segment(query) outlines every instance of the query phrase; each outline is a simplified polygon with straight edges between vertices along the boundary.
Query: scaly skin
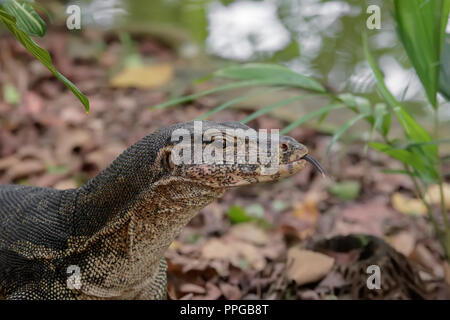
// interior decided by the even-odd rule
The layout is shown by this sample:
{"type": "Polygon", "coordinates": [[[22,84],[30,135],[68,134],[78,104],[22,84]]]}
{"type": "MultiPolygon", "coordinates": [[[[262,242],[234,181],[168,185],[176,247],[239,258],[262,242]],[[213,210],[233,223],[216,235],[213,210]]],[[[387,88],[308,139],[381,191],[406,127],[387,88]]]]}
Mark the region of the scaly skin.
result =
{"type": "MultiPolygon", "coordinates": [[[[162,129],[145,137],[122,153],[110,166],[80,188],[61,191],[53,189],[10,185],[0,186],[0,296],[9,299],[162,299],[166,297],[166,263],[163,255],[167,248],[188,222],[203,208],[216,199],[220,198],[227,189],[243,185],[275,180],[295,174],[305,168],[306,160],[302,159],[308,152],[306,147],[289,137],[280,137],[280,169],[273,175],[262,175],[263,164],[177,164],[173,161],[171,135],[175,129],[186,129],[193,134],[193,123],[189,122],[162,129]],[[75,266],[80,272],[80,286],[69,288],[67,281],[71,275],[67,271],[69,266],[75,266]]],[[[213,128],[219,130],[225,140],[235,139],[227,133],[227,129],[250,129],[237,122],[218,123],[203,121],[203,131],[213,128]]],[[[202,148],[208,147],[212,142],[203,142],[202,148]]],[[[233,151],[237,147],[232,144],[233,151]]]]}

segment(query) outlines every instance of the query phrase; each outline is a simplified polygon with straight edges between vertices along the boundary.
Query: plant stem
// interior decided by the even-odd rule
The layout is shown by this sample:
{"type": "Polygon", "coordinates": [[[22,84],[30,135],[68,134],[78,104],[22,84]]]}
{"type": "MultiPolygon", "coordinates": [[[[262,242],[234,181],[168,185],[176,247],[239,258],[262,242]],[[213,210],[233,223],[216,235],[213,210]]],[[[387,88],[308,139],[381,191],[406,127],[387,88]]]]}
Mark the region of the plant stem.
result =
{"type": "Polygon", "coordinates": [[[450,255],[450,247],[447,245],[446,240],[443,236],[442,231],[439,227],[439,226],[436,219],[435,218],[431,207],[427,200],[426,200],[422,190],[416,178],[413,174],[413,173],[409,167],[405,165],[405,170],[406,170],[410,173],[409,175],[415,187],[417,194],[426,207],[429,216],[437,235],[445,254],[446,258],[449,259],[450,255]]]}
{"type": "MultiPolygon", "coordinates": [[[[438,179],[440,198],[441,214],[443,218],[445,230],[446,246],[448,248],[450,248],[450,225],[448,219],[446,207],[445,196],[443,188],[444,180],[443,182],[443,177],[442,162],[439,155],[439,150],[438,152],[437,162],[438,172],[438,179]]],[[[437,107],[434,111],[434,122],[435,128],[434,137],[436,141],[439,137],[439,125],[440,125],[437,107]]],[[[450,257],[447,253],[447,258],[450,263],[450,257]]],[[[438,144],[436,148],[439,148],[438,144]]]]}

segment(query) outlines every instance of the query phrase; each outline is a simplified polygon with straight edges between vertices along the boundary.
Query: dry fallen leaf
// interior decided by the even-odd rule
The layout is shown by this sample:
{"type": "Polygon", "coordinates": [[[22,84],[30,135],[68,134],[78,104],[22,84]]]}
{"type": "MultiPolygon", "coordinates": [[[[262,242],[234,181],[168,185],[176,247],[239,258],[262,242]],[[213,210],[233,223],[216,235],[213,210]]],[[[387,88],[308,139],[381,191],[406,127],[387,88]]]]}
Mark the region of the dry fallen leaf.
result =
{"type": "Polygon", "coordinates": [[[382,201],[378,199],[374,199],[364,203],[352,205],[346,208],[343,208],[337,217],[333,228],[330,232],[330,235],[346,235],[354,233],[367,234],[373,235],[381,237],[384,235],[384,227],[388,221],[393,221],[404,217],[400,214],[393,210],[382,201]]]}
{"type": "Polygon", "coordinates": [[[388,239],[389,244],[396,250],[401,253],[407,257],[411,254],[414,249],[415,245],[415,240],[413,236],[408,232],[404,231],[397,234],[396,234],[388,239]]]}
{"type": "Polygon", "coordinates": [[[223,242],[221,239],[216,238],[212,238],[205,243],[201,251],[202,257],[213,260],[214,259],[227,260],[232,254],[233,256],[233,251],[232,247],[223,242]]]}
{"type": "MultiPolygon", "coordinates": [[[[425,199],[431,204],[436,205],[440,205],[441,201],[440,196],[440,190],[439,185],[433,185],[428,188],[428,189],[425,195],[425,199]]],[[[443,190],[445,201],[445,205],[446,209],[450,209],[450,184],[443,184],[443,190]]]]}
{"type": "Polygon", "coordinates": [[[249,243],[237,240],[227,241],[220,239],[214,238],[207,241],[204,245],[201,251],[201,254],[203,258],[211,260],[217,259],[229,262],[236,267],[243,269],[248,265],[253,269],[259,271],[265,268],[266,261],[260,249],[249,243]]]}
{"type": "Polygon", "coordinates": [[[317,281],[321,279],[330,272],[334,264],[334,259],[326,255],[311,251],[298,249],[294,247],[288,250],[288,264],[287,275],[288,279],[295,281],[299,285],[305,284],[317,281]]]}
{"type": "Polygon", "coordinates": [[[184,293],[188,293],[203,294],[206,292],[205,288],[201,286],[194,284],[190,283],[181,284],[179,290],[184,293]]]}
{"type": "Polygon", "coordinates": [[[95,165],[97,169],[101,170],[107,167],[116,157],[122,153],[126,146],[118,143],[114,144],[107,145],[97,150],[91,152],[86,155],[86,163],[95,165]]]}
{"type": "Polygon", "coordinates": [[[241,223],[235,225],[231,228],[229,232],[230,236],[234,237],[234,238],[258,245],[264,245],[268,243],[269,239],[267,234],[259,227],[253,223],[241,223]]]}
{"type": "Polygon", "coordinates": [[[220,282],[219,285],[219,287],[223,294],[227,300],[235,300],[240,299],[242,295],[241,291],[238,287],[224,282],[220,282]]]}
{"type": "Polygon", "coordinates": [[[304,239],[311,235],[314,231],[316,227],[317,222],[320,216],[319,209],[318,211],[317,205],[319,198],[310,196],[312,197],[306,197],[304,202],[303,202],[296,207],[294,211],[294,215],[303,222],[309,226],[307,228],[302,230],[298,232],[300,239],[304,239]]]}
{"type": "Polygon", "coordinates": [[[425,206],[420,199],[409,198],[404,196],[400,193],[394,193],[392,196],[392,204],[395,209],[400,212],[406,215],[410,215],[423,216],[427,214],[427,210],[425,206]]]}
{"type": "Polygon", "coordinates": [[[15,179],[27,177],[45,171],[45,167],[42,161],[30,159],[31,160],[24,160],[16,163],[7,170],[5,176],[11,181],[15,180],[15,179]]]}
{"type": "Polygon", "coordinates": [[[164,85],[171,81],[173,76],[173,67],[169,64],[157,64],[159,65],[137,66],[132,66],[125,69],[110,80],[110,84],[114,87],[133,87],[145,89],[159,87],[164,85]]]}
{"type": "Polygon", "coordinates": [[[437,260],[427,247],[422,244],[418,244],[415,248],[411,254],[411,259],[417,262],[424,267],[431,271],[436,277],[440,278],[444,278],[444,269],[437,260]]]}

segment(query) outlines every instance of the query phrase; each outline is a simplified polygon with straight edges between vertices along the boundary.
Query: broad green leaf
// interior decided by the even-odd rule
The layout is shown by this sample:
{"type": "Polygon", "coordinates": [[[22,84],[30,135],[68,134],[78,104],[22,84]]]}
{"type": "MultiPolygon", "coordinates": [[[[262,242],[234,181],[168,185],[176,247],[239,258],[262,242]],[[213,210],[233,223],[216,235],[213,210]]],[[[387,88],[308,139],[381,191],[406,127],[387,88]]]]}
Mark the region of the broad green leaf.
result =
{"type": "Polygon", "coordinates": [[[46,31],[46,25],[42,18],[39,15],[33,8],[31,3],[27,1],[7,0],[1,3],[1,5],[5,11],[16,18],[16,26],[21,30],[31,36],[37,36],[41,37],[45,35],[46,31]]]}
{"type": "Polygon", "coordinates": [[[333,110],[346,107],[344,104],[340,103],[333,103],[333,104],[320,108],[320,109],[308,114],[293,122],[279,132],[283,135],[288,133],[291,131],[295,128],[312,119],[330,111],[333,110]]]}
{"type": "Polygon", "coordinates": [[[268,81],[273,85],[280,85],[296,87],[319,92],[326,92],[325,88],[318,82],[309,77],[302,75],[282,66],[273,64],[251,63],[249,64],[239,65],[225,68],[215,72],[216,76],[234,80],[261,80],[268,81]]]}
{"type": "Polygon", "coordinates": [[[440,60],[448,17],[450,9],[450,1],[446,0],[395,0],[394,5],[395,9],[394,16],[397,22],[397,30],[404,47],[425,89],[429,102],[436,108],[438,107],[436,95],[439,87],[440,60]]]}
{"type": "Polygon", "coordinates": [[[49,53],[44,49],[40,47],[23,31],[17,28],[15,18],[10,15],[1,9],[0,10],[0,19],[20,43],[34,56],[43,64],[58,78],[70,89],[81,102],[84,106],[87,112],[89,112],[89,102],[87,98],[82,94],[76,86],[60,73],[56,69],[53,65],[51,57],[49,53]]]}
{"type": "Polygon", "coordinates": [[[439,86],[439,90],[442,95],[444,95],[447,100],[450,100],[450,35],[447,35],[444,45],[441,59],[440,78],[439,86]]]}

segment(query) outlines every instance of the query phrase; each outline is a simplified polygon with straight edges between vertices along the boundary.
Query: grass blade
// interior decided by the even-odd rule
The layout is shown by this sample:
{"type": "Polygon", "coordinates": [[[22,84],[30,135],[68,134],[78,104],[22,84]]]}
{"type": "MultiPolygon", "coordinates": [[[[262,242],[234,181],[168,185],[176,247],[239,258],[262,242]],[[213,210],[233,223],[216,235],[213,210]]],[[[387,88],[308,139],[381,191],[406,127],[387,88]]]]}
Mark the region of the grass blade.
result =
{"type": "Polygon", "coordinates": [[[262,80],[269,81],[274,85],[281,85],[301,88],[324,93],[326,92],[325,88],[318,82],[311,78],[295,72],[283,66],[273,64],[253,63],[229,67],[228,67],[215,72],[215,76],[235,80],[262,80]]]}
{"type": "Polygon", "coordinates": [[[393,109],[400,104],[392,94],[387,87],[384,81],[384,77],[369,49],[367,37],[367,33],[363,33],[362,38],[363,49],[365,57],[369,64],[375,77],[376,81],[377,87],[383,97],[389,104],[393,109]]]}
{"type": "Polygon", "coordinates": [[[258,117],[268,113],[269,112],[273,110],[283,106],[288,105],[296,101],[302,100],[306,98],[317,96],[319,95],[315,94],[312,94],[310,95],[304,95],[296,96],[282,100],[274,104],[272,104],[261,109],[251,114],[247,117],[242,120],[241,122],[245,124],[253,120],[258,117]]]}
{"type": "MultiPolygon", "coordinates": [[[[212,115],[216,113],[224,110],[242,101],[254,96],[261,94],[262,91],[258,91],[258,93],[255,93],[247,95],[241,96],[223,103],[217,107],[214,108],[196,119],[197,120],[204,120],[208,118],[212,115]]],[[[271,92],[276,91],[282,89],[280,88],[272,88],[271,90],[267,90],[264,92],[271,92]]]]}
{"type": "Polygon", "coordinates": [[[346,122],[343,126],[341,126],[333,136],[333,137],[330,143],[327,148],[326,154],[328,154],[331,149],[331,148],[341,137],[344,133],[360,120],[364,119],[369,115],[365,114],[360,114],[353,118],[352,118],[346,122]]]}
{"type": "Polygon", "coordinates": [[[327,106],[320,108],[320,109],[308,114],[301,118],[295,121],[280,131],[280,134],[283,135],[287,134],[295,128],[312,119],[330,111],[333,110],[346,107],[344,104],[340,103],[334,103],[327,106]]]}
{"type": "Polygon", "coordinates": [[[245,87],[252,86],[271,85],[270,81],[251,80],[249,81],[243,81],[239,82],[231,83],[214,88],[197,93],[194,94],[173,99],[157,105],[150,107],[151,110],[158,109],[163,109],[194,100],[200,97],[208,95],[215,93],[245,87]]]}

